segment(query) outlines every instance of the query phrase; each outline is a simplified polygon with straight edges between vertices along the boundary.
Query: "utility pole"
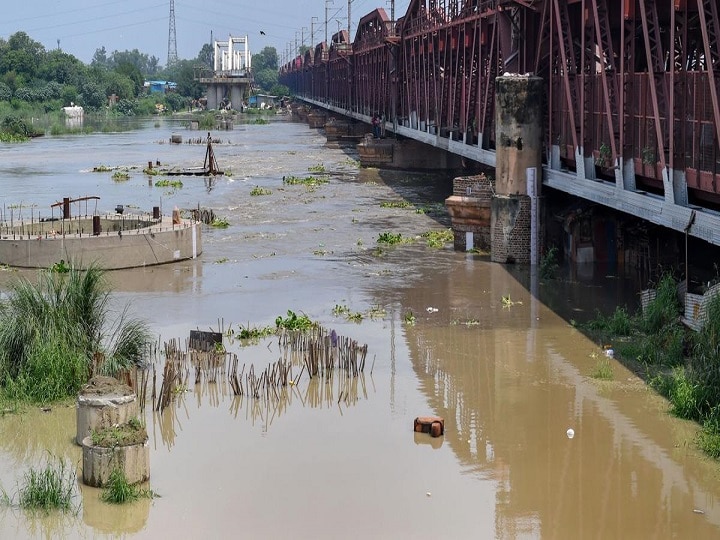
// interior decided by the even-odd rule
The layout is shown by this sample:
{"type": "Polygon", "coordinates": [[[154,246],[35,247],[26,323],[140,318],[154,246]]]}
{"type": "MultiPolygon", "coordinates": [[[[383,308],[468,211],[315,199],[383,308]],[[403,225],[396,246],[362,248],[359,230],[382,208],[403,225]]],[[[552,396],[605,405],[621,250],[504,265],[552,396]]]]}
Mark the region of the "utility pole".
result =
{"type": "Polygon", "coordinates": [[[351,39],[350,40],[351,26],[351,6],[352,0],[348,0],[347,15],[347,21],[348,39],[348,43],[350,43],[351,39]]]}
{"type": "Polygon", "coordinates": [[[314,41],[314,21],[318,21],[318,17],[311,17],[311,46],[314,50],[315,45],[316,45],[314,41]]]}
{"type": "Polygon", "coordinates": [[[174,0],[170,0],[169,30],[168,39],[168,47],[167,68],[177,62],[178,58],[177,53],[176,30],[174,0]]]}
{"type": "Polygon", "coordinates": [[[333,0],[325,0],[325,43],[328,44],[328,8],[329,4],[333,3],[333,0]]]}
{"type": "Polygon", "coordinates": [[[294,55],[297,56],[298,54],[298,31],[296,31],[295,34],[295,44],[294,55]]]}
{"type": "Polygon", "coordinates": [[[305,46],[304,39],[304,33],[307,29],[307,27],[302,27],[301,30],[301,46],[305,46]]]}

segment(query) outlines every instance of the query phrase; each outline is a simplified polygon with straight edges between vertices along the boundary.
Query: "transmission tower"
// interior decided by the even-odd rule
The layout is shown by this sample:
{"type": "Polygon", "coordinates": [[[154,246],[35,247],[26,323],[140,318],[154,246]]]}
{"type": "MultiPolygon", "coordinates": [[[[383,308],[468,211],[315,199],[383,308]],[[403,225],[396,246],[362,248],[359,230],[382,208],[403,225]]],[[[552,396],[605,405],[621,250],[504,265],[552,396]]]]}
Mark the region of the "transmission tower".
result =
{"type": "Polygon", "coordinates": [[[168,67],[174,64],[178,59],[177,53],[176,30],[175,17],[174,0],[170,0],[169,30],[168,43],[168,48],[167,65],[168,67]]]}

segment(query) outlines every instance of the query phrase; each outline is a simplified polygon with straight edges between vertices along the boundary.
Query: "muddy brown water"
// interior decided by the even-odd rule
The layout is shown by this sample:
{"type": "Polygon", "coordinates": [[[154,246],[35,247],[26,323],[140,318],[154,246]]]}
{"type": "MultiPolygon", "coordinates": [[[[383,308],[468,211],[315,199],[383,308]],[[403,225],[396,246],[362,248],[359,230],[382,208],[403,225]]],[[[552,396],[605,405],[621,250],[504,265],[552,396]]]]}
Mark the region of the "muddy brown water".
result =
{"type": "MultiPolygon", "coordinates": [[[[143,209],[206,206],[230,221],[229,229],[204,228],[204,251],[199,260],[109,274],[118,306],[130,301],[131,311],[146,318],[161,339],[186,339],[190,330],[270,324],[291,309],[370,346],[365,374],[348,386],[303,380],[272,405],[234,397],[226,381],[190,386],[163,414],[145,413],[151,448],[151,488],[162,497],[115,508],[99,501],[99,490],[78,486],[76,514],[32,514],[13,507],[0,507],[0,538],[136,536],[142,538],[250,537],[265,538],[712,538],[720,535],[720,479],[718,464],[699,455],[692,442],[698,427],[668,416],[666,403],[614,360],[614,380],[601,382],[589,377],[602,351],[568,322],[602,308],[634,300],[632,283],[603,271],[540,284],[523,270],[492,264],[480,256],[428,248],[421,239],[377,251],[380,232],[399,232],[408,238],[449,225],[440,203],[451,187],[450,176],[357,169],[352,152],[327,147],[321,133],[282,118],[267,125],[238,125],[234,131],[218,133],[217,158],[233,175],[210,184],[190,177],[179,190],[155,188],[138,172],[128,182],[114,183],[108,173],[88,173],[96,165],[141,165],[150,160],[184,166],[197,165],[205,155],[203,146],[163,144],[173,132],[198,137],[178,124],[146,122],[125,133],[40,139],[25,145],[0,145],[0,201],[5,207],[33,201],[41,211],[64,196],[100,195],[99,210],[107,212],[119,204],[143,209]],[[446,435],[438,440],[412,431],[414,417],[430,413],[445,417],[446,435]],[[282,184],[282,176],[304,176],[319,162],[329,170],[329,182],[313,189],[282,184]],[[381,307],[385,314],[356,323],[332,314],[335,305],[366,314],[381,307]],[[380,202],[403,199],[425,209],[383,208],[380,202]],[[271,196],[249,196],[255,185],[271,190],[271,196]],[[502,297],[509,296],[515,304],[504,307],[502,297]],[[411,311],[415,324],[404,321],[411,311]]],[[[0,483],[11,496],[25,472],[53,455],[81,465],[81,450],[73,444],[75,407],[59,405],[47,413],[34,409],[0,418],[0,483]]],[[[226,343],[242,362],[263,366],[279,358],[278,344],[272,339],[247,347],[226,343]]],[[[5,272],[0,275],[1,284],[20,274],[33,278],[33,272],[5,272]]]]}

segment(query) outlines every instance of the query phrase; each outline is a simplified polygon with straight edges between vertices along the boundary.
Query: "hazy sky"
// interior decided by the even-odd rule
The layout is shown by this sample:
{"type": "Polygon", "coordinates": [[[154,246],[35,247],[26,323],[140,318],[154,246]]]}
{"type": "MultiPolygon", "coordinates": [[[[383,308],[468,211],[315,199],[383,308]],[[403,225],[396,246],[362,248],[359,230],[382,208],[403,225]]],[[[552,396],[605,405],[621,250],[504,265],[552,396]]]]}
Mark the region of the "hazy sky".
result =
{"type": "MultiPolygon", "coordinates": [[[[167,62],[170,0],[3,0],[0,15],[0,37],[6,39],[16,31],[23,30],[33,39],[42,43],[47,49],[56,48],[60,39],[60,48],[86,62],[90,61],[96,49],[104,45],[107,51],[138,49],[142,52],[158,57],[162,66],[167,62]]],[[[294,48],[297,31],[298,44],[304,36],[305,44],[310,45],[311,17],[318,17],[313,23],[316,44],[325,39],[325,0],[225,0],[175,0],[177,52],[179,58],[195,58],[203,44],[210,41],[211,31],[214,39],[227,39],[228,35],[239,36],[248,35],[251,52],[256,53],[266,46],[274,46],[282,57],[291,41],[294,48]]],[[[352,37],[360,17],[379,7],[383,7],[390,16],[390,0],[351,0],[352,37]]],[[[347,28],[347,0],[335,0],[328,4],[329,36],[338,30],[338,20],[341,28],[347,28]]],[[[395,1],[396,18],[402,17],[406,10],[410,0],[395,1]]]]}

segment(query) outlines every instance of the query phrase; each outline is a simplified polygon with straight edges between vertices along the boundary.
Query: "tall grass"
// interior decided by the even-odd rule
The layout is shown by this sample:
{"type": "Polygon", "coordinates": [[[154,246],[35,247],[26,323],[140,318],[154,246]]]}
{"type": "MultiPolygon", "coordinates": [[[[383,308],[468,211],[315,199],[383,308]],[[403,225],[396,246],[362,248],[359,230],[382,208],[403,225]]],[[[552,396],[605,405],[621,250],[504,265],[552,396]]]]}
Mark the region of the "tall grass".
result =
{"type": "Polygon", "coordinates": [[[129,484],[127,478],[121,469],[114,469],[111,473],[106,486],[102,493],[101,498],[104,502],[114,504],[123,504],[137,500],[144,497],[151,498],[155,495],[151,490],[142,489],[135,485],[129,484]]]}
{"type": "Polygon", "coordinates": [[[104,272],[93,265],[84,272],[73,267],[65,274],[47,271],[40,272],[36,283],[20,278],[11,283],[8,300],[0,304],[0,384],[12,398],[36,401],[50,401],[74,394],[91,374],[93,359],[105,359],[100,365],[100,372],[111,375],[141,363],[150,341],[150,334],[145,323],[129,316],[127,306],[117,314],[113,313],[110,305],[111,295],[104,278],[104,272]]]}
{"type": "Polygon", "coordinates": [[[76,475],[73,469],[67,465],[64,460],[60,459],[53,463],[49,463],[42,469],[30,468],[24,477],[18,492],[19,503],[20,507],[28,509],[41,509],[47,511],[56,509],[65,511],[71,509],[76,482],[76,475]]]}

